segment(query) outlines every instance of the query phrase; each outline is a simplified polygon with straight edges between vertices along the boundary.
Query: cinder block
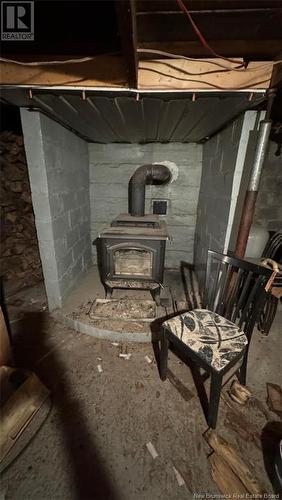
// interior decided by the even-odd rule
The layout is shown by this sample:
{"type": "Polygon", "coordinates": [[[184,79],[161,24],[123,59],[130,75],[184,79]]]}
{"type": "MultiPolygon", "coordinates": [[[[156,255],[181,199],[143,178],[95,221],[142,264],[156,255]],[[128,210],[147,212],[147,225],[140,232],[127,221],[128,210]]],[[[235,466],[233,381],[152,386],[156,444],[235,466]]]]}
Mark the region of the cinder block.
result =
{"type": "Polygon", "coordinates": [[[194,215],[196,212],[197,208],[198,200],[194,199],[192,200],[180,199],[181,198],[177,199],[171,200],[171,214],[180,216],[183,215],[183,216],[188,215],[194,215]]]}
{"type": "Polygon", "coordinates": [[[28,170],[30,183],[31,191],[34,194],[48,193],[48,184],[43,155],[37,159],[31,156],[36,154],[33,150],[29,155],[26,150],[27,159],[29,166],[28,170]]]}
{"type": "MultiPolygon", "coordinates": [[[[76,204],[77,200],[77,193],[76,193],[72,191],[70,192],[65,192],[61,193],[61,197],[63,205],[64,211],[67,212],[73,209],[76,204]]],[[[84,200],[85,198],[85,193],[83,193],[84,195],[84,200]]]]}
{"type": "MultiPolygon", "coordinates": [[[[88,207],[88,212],[89,210],[89,194],[88,196],[89,190],[89,181],[88,176],[87,176],[85,189],[84,187],[79,190],[75,190],[74,194],[75,198],[75,202],[78,206],[82,207],[84,205],[88,207]]],[[[72,206],[70,205],[67,209],[73,208],[72,207],[74,202],[73,199],[73,192],[72,195],[72,206]]]]}
{"type": "Polygon", "coordinates": [[[65,236],[67,248],[71,248],[76,244],[80,237],[79,227],[77,224],[77,226],[69,230],[68,231],[65,236]]]}
{"type": "Polygon", "coordinates": [[[90,185],[90,197],[96,199],[101,199],[106,203],[108,199],[117,198],[121,198],[126,199],[128,196],[128,178],[122,183],[113,183],[111,180],[111,183],[95,183],[95,182],[90,185]]]}
{"type": "Polygon", "coordinates": [[[82,222],[82,218],[81,209],[80,207],[76,207],[69,211],[69,213],[70,227],[73,228],[78,225],[82,222]]]}
{"type": "Polygon", "coordinates": [[[182,251],[171,251],[167,250],[165,258],[165,268],[178,269],[179,271],[181,264],[182,261],[186,263],[193,264],[193,253],[190,253],[182,251]]]}
{"type": "Polygon", "coordinates": [[[54,240],[58,239],[62,237],[68,233],[70,228],[69,223],[69,218],[67,213],[64,214],[52,220],[53,234],[54,240]]]}
{"type": "Polygon", "coordinates": [[[60,279],[58,282],[59,287],[62,299],[62,303],[66,298],[73,287],[73,283],[72,279],[71,268],[66,271],[66,272],[60,279]]]}
{"type": "Polygon", "coordinates": [[[44,276],[44,278],[52,282],[58,280],[58,276],[57,263],[56,255],[54,247],[51,242],[43,242],[42,239],[39,243],[39,248],[42,265],[44,276]]]}
{"type": "Polygon", "coordinates": [[[125,213],[128,212],[128,202],[126,199],[116,198],[105,200],[101,199],[95,200],[92,198],[90,198],[90,205],[92,216],[92,220],[96,222],[105,221],[110,221],[114,218],[121,213],[125,213]]]}
{"type": "Polygon", "coordinates": [[[72,268],[71,271],[72,280],[74,281],[79,279],[81,276],[83,272],[83,258],[84,257],[80,256],[75,263],[72,268]]]}
{"type": "MultiPolygon", "coordinates": [[[[36,112],[30,114],[25,110],[21,110],[29,172],[31,179],[31,186],[34,199],[35,218],[39,243],[41,247],[41,255],[45,282],[48,281],[47,295],[50,308],[59,307],[73,285],[73,277],[70,271],[74,268],[72,246],[81,238],[86,247],[81,250],[87,263],[91,258],[89,230],[90,232],[89,174],[88,147],[87,143],[46,116],[36,112]],[[80,226],[79,230],[77,226],[73,231],[75,225],[80,226]],[[83,228],[85,234],[81,234],[83,228]]],[[[76,257],[79,248],[75,247],[74,253],[76,257]]]]}
{"type": "Polygon", "coordinates": [[[83,238],[82,238],[78,240],[72,248],[73,260],[75,263],[79,256],[82,256],[85,248],[85,242],[83,238]]]}
{"type": "Polygon", "coordinates": [[[70,269],[73,264],[73,256],[71,248],[70,250],[68,250],[66,254],[59,259],[57,257],[57,263],[58,275],[59,279],[70,269]]]}
{"type": "Polygon", "coordinates": [[[51,212],[50,209],[50,202],[48,193],[42,193],[38,194],[33,192],[32,195],[32,199],[34,210],[35,211],[37,220],[45,222],[49,222],[52,218],[51,212]]]}
{"type": "Polygon", "coordinates": [[[44,281],[46,292],[48,299],[48,306],[50,311],[52,311],[57,308],[61,308],[62,306],[62,299],[60,291],[59,282],[59,281],[55,280],[57,281],[48,280],[44,275],[44,281]]]}
{"type": "Polygon", "coordinates": [[[181,251],[191,253],[193,252],[194,236],[195,229],[193,227],[179,226],[168,226],[168,230],[171,238],[172,238],[170,242],[169,241],[166,248],[170,251],[181,251]]]}
{"type": "Polygon", "coordinates": [[[90,221],[88,220],[84,222],[83,222],[78,226],[79,230],[79,232],[80,238],[87,237],[89,240],[90,236],[90,221]]]}
{"type": "Polygon", "coordinates": [[[115,163],[114,156],[111,160],[112,164],[94,164],[90,164],[90,183],[98,183],[123,184],[127,185],[130,178],[139,166],[137,164],[132,162],[128,163],[123,162],[121,163],[115,163]]]}
{"type": "Polygon", "coordinates": [[[165,220],[168,225],[173,226],[184,226],[182,225],[189,226],[195,228],[196,222],[196,213],[192,215],[180,215],[172,214],[169,209],[168,215],[164,217],[165,220]]]}
{"type": "Polygon", "coordinates": [[[44,222],[37,219],[37,214],[35,211],[35,220],[37,233],[38,241],[49,242],[53,242],[53,228],[52,221],[44,222]]]}
{"type": "Polygon", "coordinates": [[[58,259],[60,259],[65,256],[68,250],[68,244],[67,246],[66,236],[64,236],[55,240],[54,241],[54,247],[57,260],[58,259]]]}
{"type": "Polygon", "coordinates": [[[145,158],[146,152],[146,148],[144,148],[138,144],[116,144],[108,144],[104,145],[98,144],[89,144],[89,157],[90,163],[106,163],[110,164],[115,163],[119,163],[122,161],[129,163],[134,163],[142,165],[145,158]]]}

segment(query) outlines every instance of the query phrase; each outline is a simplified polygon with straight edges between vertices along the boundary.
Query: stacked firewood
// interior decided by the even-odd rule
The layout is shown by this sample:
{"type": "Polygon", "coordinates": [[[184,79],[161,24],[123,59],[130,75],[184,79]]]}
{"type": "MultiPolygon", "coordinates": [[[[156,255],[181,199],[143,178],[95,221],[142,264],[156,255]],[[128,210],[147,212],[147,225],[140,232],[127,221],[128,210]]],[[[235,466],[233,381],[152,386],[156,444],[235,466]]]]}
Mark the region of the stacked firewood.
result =
{"type": "Polygon", "coordinates": [[[23,137],[17,135],[12,132],[2,132],[0,135],[0,148],[1,190],[0,198],[1,212],[1,252],[0,256],[1,270],[1,275],[5,278],[3,279],[17,282],[19,288],[26,286],[30,286],[42,280],[42,273],[31,196],[25,152],[23,142],[23,137]]]}

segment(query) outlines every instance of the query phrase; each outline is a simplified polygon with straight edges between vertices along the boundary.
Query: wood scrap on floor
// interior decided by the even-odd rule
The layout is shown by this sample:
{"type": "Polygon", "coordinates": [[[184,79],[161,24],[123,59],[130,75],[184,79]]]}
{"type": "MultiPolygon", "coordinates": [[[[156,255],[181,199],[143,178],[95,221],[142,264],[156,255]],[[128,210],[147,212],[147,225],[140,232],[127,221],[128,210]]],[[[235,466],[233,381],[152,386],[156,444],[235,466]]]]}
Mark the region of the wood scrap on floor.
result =
{"type": "Polygon", "coordinates": [[[233,381],[229,390],[229,394],[232,400],[241,405],[245,405],[251,396],[251,393],[249,389],[245,386],[240,384],[237,380],[233,380],[233,381]]]}
{"type": "Polygon", "coordinates": [[[281,418],[282,418],[282,390],[280,386],[276,384],[271,383],[267,383],[267,404],[270,410],[275,413],[281,418]]]}
{"type": "Polygon", "coordinates": [[[224,423],[226,427],[232,430],[241,437],[243,441],[252,443],[257,447],[255,448],[261,449],[260,429],[256,425],[251,422],[241,413],[232,411],[233,406],[231,410],[227,411],[224,423]]]}
{"type": "Polygon", "coordinates": [[[209,429],[203,436],[214,451],[216,456],[209,459],[212,466],[213,477],[222,493],[226,494],[226,493],[230,494],[246,492],[253,495],[263,495],[263,489],[249,468],[242,459],[234,447],[214,431],[209,429]]]}
{"type": "Polygon", "coordinates": [[[174,467],[176,466],[172,466],[173,470],[175,474],[176,479],[179,487],[180,487],[186,484],[185,483],[185,482],[182,476],[179,471],[174,467]]]}
{"type": "Polygon", "coordinates": [[[10,340],[3,313],[1,307],[0,308],[0,343],[1,347],[0,352],[0,366],[8,364],[11,360],[12,354],[11,349],[10,340]]]}
{"type": "MultiPolygon", "coordinates": [[[[231,399],[227,399],[224,394],[221,394],[221,398],[224,402],[228,408],[225,417],[224,425],[228,428],[235,432],[241,437],[243,441],[249,442],[254,444],[258,449],[261,449],[260,429],[255,423],[250,421],[238,408],[231,399]]],[[[255,398],[250,398],[248,405],[252,406],[250,403],[255,401],[255,398]]],[[[264,412],[263,415],[267,418],[264,412]]],[[[262,410],[260,407],[260,413],[262,410]]]]}
{"type": "Polygon", "coordinates": [[[222,493],[227,496],[231,494],[247,494],[248,490],[244,486],[244,485],[238,477],[232,470],[227,462],[216,452],[209,456],[209,460],[211,467],[211,474],[213,479],[222,493]]]}
{"type": "Polygon", "coordinates": [[[159,456],[157,451],[156,450],[154,446],[151,442],[147,442],[149,443],[146,443],[146,447],[148,451],[151,455],[153,459],[157,458],[159,456]]]}
{"type": "Polygon", "coordinates": [[[144,359],[146,360],[148,364],[150,364],[154,361],[147,355],[145,355],[144,359]]]}
{"type": "MultiPolygon", "coordinates": [[[[0,464],[3,461],[11,449],[23,432],[35,414],[49,396],[49,390],[45,387],[34,373],[31,373],[24,377],[25,378],[22,384],[18,387],[12,393],[1,406],[0,425],[0,464]]],[[[10,370],[7,366],[6,375],[10,378],[14,373],[19,371],[15,369],[10,370]]]]}
{"type": "Polygon", "coordinates": [[[121,353],[120,352],[119,357],[127,360],[131,360],[130,359],[132,355],[131,353],[125,354],[126,353],[121,353]]]}

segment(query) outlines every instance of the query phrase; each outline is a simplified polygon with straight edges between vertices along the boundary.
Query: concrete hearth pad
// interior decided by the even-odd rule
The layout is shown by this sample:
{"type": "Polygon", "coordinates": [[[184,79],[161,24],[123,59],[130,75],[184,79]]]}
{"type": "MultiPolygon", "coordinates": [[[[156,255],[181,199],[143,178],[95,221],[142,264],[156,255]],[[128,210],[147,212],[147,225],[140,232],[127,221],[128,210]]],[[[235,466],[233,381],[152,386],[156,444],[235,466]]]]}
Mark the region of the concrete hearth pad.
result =
{"type": "MultiPolygon", "coordinates": [[[[65,325],[74,329],[81,333],[85,333],[94,337],[111,341],[134,342],[150,342],[152,339],[152,330],[156,331],[154,326],[151,322],[122,321],[117,318],[106,320],[93,320],[84,313],[89,304],[89,310],[94,300],[105,298],[104,289],[101,283],[97,266],[93,266],[74,291],[70,295],[63,308],[55,311],[52,314],[57,320],[62,321],[65,325]]],[[[180,301],[185,300],[184,291],[179,272],[175,271],[166,271],[165,276],[165,283],[173,290],[174,298],[180,301]]],[[[115,290],[112,298],[146,300],[151,298],[149,291],[127,290],[115,290]]],[[[157,319],[165,318],[171,311],[161,306],[157,308],[157,319]]],[[[156,318],[152,322],[156,324],[156,318]]]]}

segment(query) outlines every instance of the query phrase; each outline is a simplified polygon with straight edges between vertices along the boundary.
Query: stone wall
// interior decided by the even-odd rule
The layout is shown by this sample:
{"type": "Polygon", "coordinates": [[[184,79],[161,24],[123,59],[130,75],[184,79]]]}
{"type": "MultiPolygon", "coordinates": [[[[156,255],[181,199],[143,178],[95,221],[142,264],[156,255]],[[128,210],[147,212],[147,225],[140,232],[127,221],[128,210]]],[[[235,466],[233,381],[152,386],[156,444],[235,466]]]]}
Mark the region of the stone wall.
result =
{"type": "MultiPolygon", "coordinates": [[[[166,164],[171,167],[174,173],[174,181],[165,186],[146,186],[146,213],[153,212],[152,202],[157,199],[168,201],[168,212],[166,216],[162,216],[167,223],[172,242],[167,244],[166,260],[165,264],[167,268],[179,268],[181,259],[192,264],[193,260],[194,238],[196,220],[196,214],[202,164],[202,146],[195,144],[185,144],[175,143],[163,144],[156,143],[143,145],[135,144],[111,144],[105,145],[89,144],[90,176],[91,237],[94,241],[100,230],[110,223],[119,213],[128,213],[128,182],[131,176],[139,166],[156,162],[166,164]]],[[[93,259],[96,263],[96,247],[93,245],[93,259]]]]}
{"type": "Polygon", "coordinates": [[[68,294],[91,264],[90,235],[89,175],[89,168],[87,143],[60,125],[39,112],[31,112],[26,109],[21,109],[21,115],[26,153],[27,159],[39,246],[49,307],[51,310],[62,305],[68,294]]]}

